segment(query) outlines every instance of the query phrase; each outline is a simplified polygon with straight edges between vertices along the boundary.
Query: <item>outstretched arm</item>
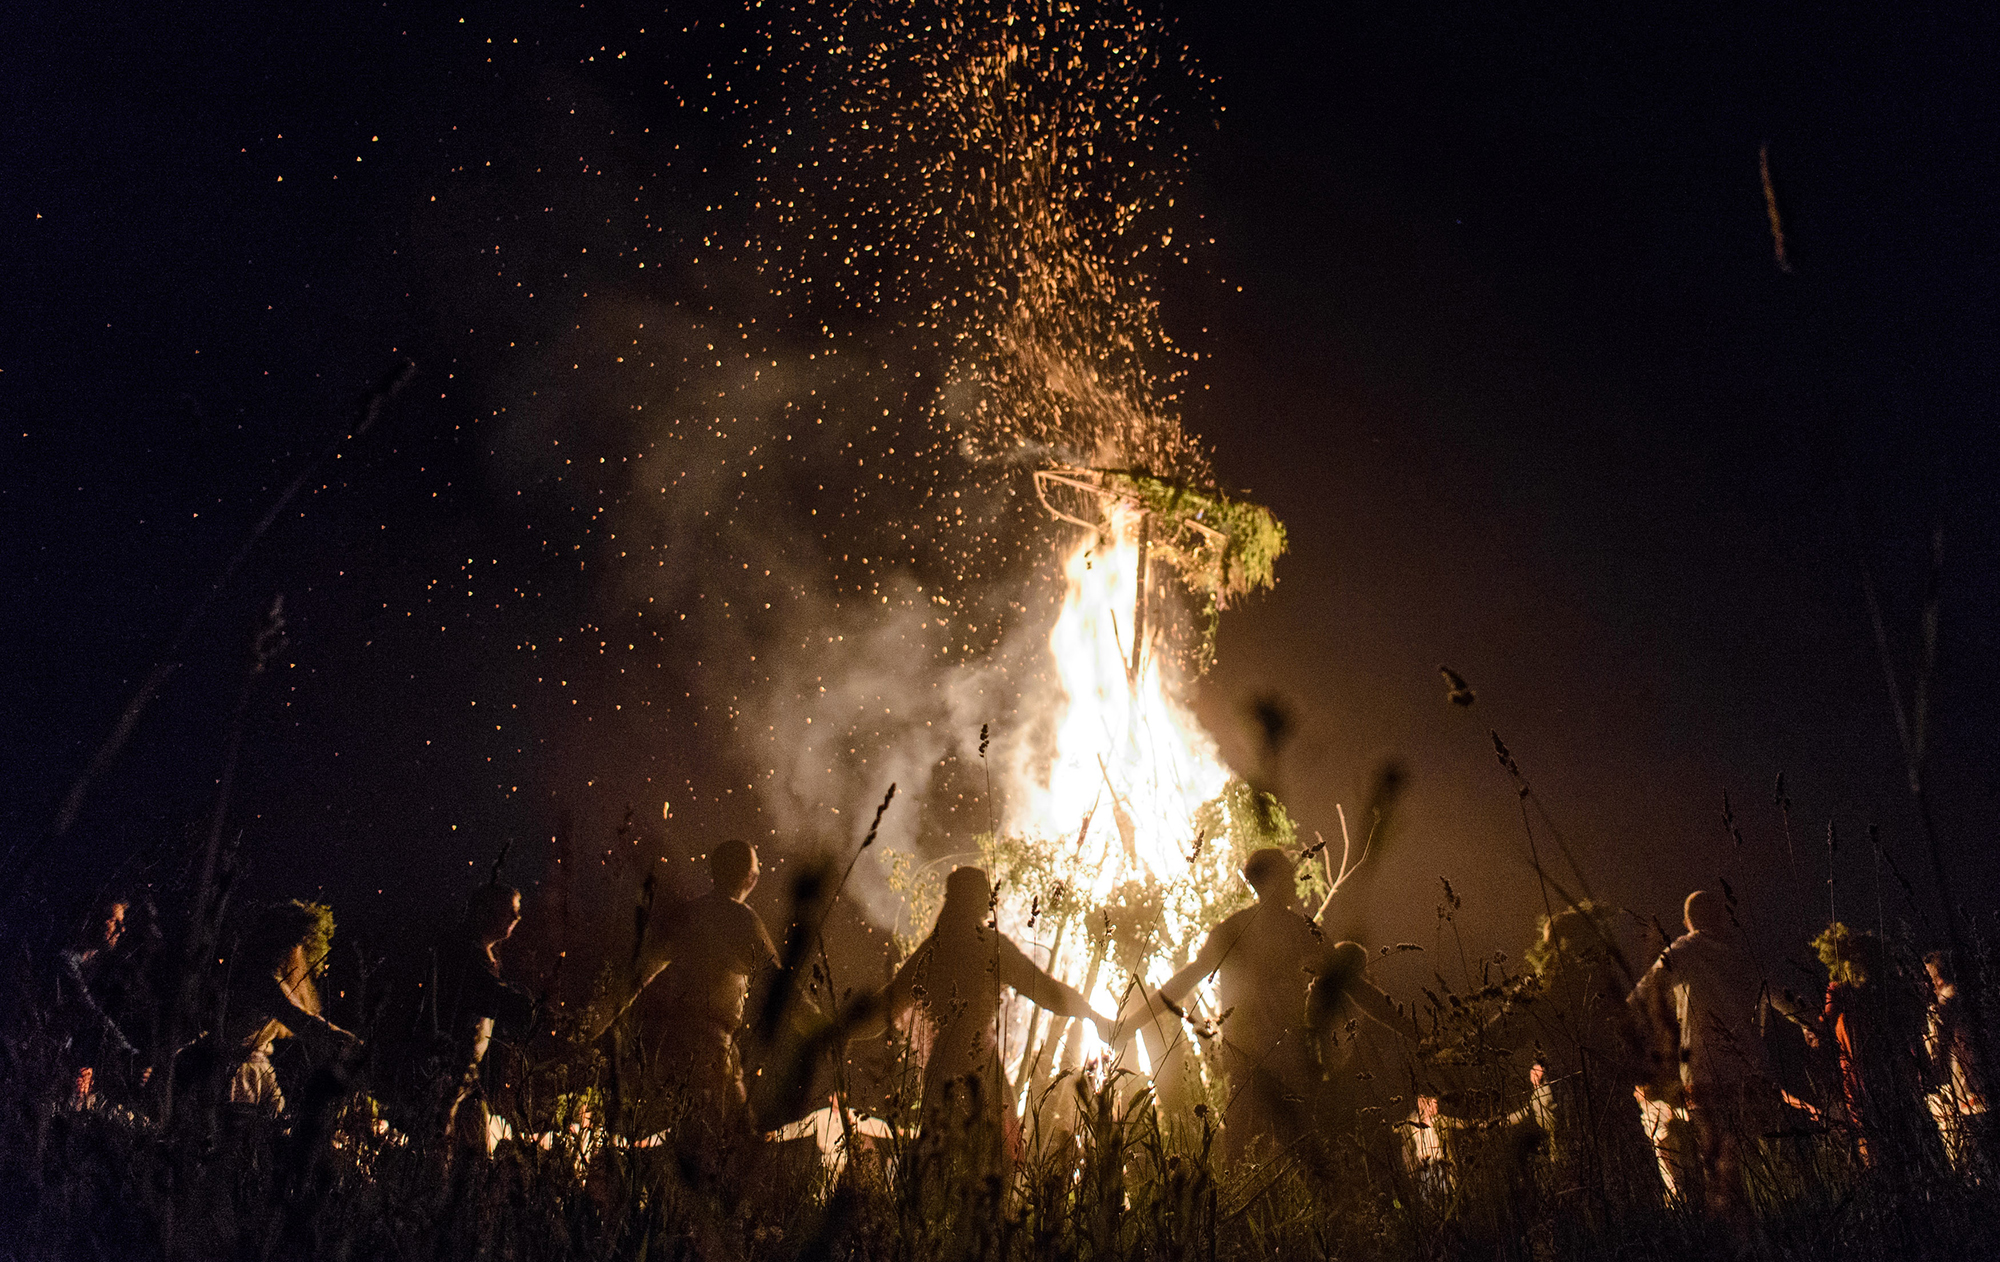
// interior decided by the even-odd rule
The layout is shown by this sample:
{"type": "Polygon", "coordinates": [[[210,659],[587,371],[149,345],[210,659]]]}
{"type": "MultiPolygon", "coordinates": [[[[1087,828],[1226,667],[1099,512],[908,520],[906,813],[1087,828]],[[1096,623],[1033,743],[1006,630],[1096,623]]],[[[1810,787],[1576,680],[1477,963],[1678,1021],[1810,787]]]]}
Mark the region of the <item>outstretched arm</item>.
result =
{"type": "Polygon", "coordinates": [[[1827,1032],[1822,1011],[1816,1011],[1804,1000],[1788,991],[1772,990],[1765,995],[1770,1007],[1783,1017],[1799,1027],[1809,1045],[1818,1048],[1827,1032]]]}
{"type": "Polygon", "coordinates": [[[1238,938],[1237,916],[1231,916],[1211,931],[1195,959],[1165,982],[1159,989],[1158,994],[1170,1003],[1177,1004],[1197,985],[1220,967],[1238,938]]]}
{"type": "Polygon", "coordinates": [[[630,972],[611,974],[606,992],[589,1005],[577,1031],[580,1043],[594,1043],[626,1012],[639,996],[670,963],[673,955],[673,936],[669,933],[645,945],[635,954],[630,972]]]}
{"type": "Polygon", "coordinates": [[[1402,1015],[1394,1001],[1364,977],[1355,980],[1347,988],[1347,997],[1362,1014],[1384,1028],[1394,1032],[1401,1032],[1402,1015]]]}
{"type": "MultiPolygon", "coordinates": [[[[816,982],[809,980],[820,972],[809,965],[788,974],[765,924],[755,911],[746,908],[748,932],[740,946],[739,962],[747,978],[747,1011],[753,1014],[753,1023],[760,1025],[774,1015],[767,1010],[774,1001],[780,1002],[782,1018],[796,1034],[806,1034],[823,1009],[814,994],[816,982]],[[784,988],[782,996],[776,993],[780,986],[784,988]]],[[[826,1011],[830,1013],[838,1007],[838,996],[829,989],[826,999],[826,1011]]]]}
{"type": "Polygon", "coordinates": [[[1001,935],[997,944],[996,975],[998,980],[1011,987],[1037,1005],[1060,1015],[1093,1020],[1105,1041],[1111,1041],[1116,1029],[1116,1022],[1097,1013],[1079,991],[1049,974],[1034,963],[1010,940],[1001,935]]]}
{"type": "Polygon", "coordinates": [[[74,990],[79,1002],[108,1036],[115,1047],[126,1055],[136,1056],[139,1052],[126,1037],[120,1028],[105,1011],[94,994],[83,971],[84,956],[74,951],[66,950],[61,953],[61,961],[69,983],[74,990]]]}
{"type": "Polygon", "coordinates": [[[274,975],[253,983],[252,998],[305,1044],[314,1056],[336,1058],[360,1043],[358,1037],[301,1006],[274,975]]]}
{"type": "Polygon", "coordinates": [[[846,1036],[850,1040],[878,1037],[891,1025],[902,1018],[916,1003],[916,989],[922,985],[928,973],[932,951],[930,942],[926,941],[904,961],[881,995],[881,1002],[875,1005],[850,1027],[846,1036]]]}

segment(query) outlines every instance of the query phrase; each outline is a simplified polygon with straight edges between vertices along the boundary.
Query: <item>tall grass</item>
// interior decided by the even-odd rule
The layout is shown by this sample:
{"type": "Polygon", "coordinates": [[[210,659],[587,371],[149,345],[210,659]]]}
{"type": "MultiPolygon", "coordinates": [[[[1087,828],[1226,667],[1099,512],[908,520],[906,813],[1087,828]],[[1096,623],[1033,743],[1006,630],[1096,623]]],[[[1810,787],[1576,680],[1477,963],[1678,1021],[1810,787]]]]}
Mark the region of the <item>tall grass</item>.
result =
{"type": "MultiPolygon", "coordinates": [[[[853,1141],[835,1170],[812,1142],[719,1136],[621,1045],[498,1050],[488,1073],[495,1101],[521,1138],[500,1141],[490,1157],[452,1148],[432,1120],[452,1070],[409,1040],[393,994],[376,985],[354,1017],[372,1052],[352,1066],[285,1064],[290,1113],[270,1120],[184,1100],[168,1115],[155,1079],[104,1071],[95,1100],[80,1100],[60,1025],[38,980],[47,962],[16,948],[0,1072],[0,1259],[790,1259],[1661,1258],[1725,1256],[1975,1258],[2000,1250],[1992,1175],[1954,1166],[1930,1121],[1915,1063],[1884,1075],[1897,1094],[1871,1110],[1865,1135],[1837,1120],[1838,1070],[1825,1056],[1801,1061],[1789,1085],[1819,1101],[1825,1116],[1774,1114],[1742,1138],[1752,1219],[1733,1223],[1705,1214],[1694,1161],[1665,1189],[1646,1149],[1635,1162],[1628,1118],[1599,1118],[1576,1106],[1576,1084],[1552,1083],[1568,1110],[1527,1089],[1524,1058],[1488,1035],[1533,992],[1531,970],[1463,960],[1458,987],[1439,973],[1404,1043],[1343,1031],[1323,1081],[1297,1102],[1301,1124],[1283,1144],[1265,1139],[1232,1165],[1221,1158],[1221,1101],[1163,1106],[1140,1076],[1098,1066],[1059,1075],[1028,1103],[1016,1160],[998,1166],[967,1155],[1004,1149],[1005,1137],[919,1131],[920,1071],[907,1041],[891,1037],[892,1075],[877,1108],[899,1127],[894,1138],[853,1141]],[[1419,1096],[1447,1097],[1433,1126],[1417,1113],[1419,1096]]],[[[830,1082],[824,1064],[845,1033],[830,995],[828,1027],[773,1054],[758,1085],[783,1080],[791,1113],[830,1082]]],[[[1914,979],[1914,942],[1893,943],[1897,984],[1914,979]]],[[[1588,1097],[1615,1112],[1626,1083],[1588,1097]]]]}

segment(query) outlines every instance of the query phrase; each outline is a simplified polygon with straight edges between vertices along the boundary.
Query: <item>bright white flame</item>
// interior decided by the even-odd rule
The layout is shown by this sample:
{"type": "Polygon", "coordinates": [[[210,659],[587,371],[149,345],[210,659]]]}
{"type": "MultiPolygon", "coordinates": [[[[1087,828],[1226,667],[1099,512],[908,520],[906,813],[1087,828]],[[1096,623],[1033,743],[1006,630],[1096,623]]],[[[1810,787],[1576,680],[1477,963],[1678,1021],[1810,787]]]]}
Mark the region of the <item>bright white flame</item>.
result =
{"type": "MultiPolygon", "coordinates": [[[[1136,675],[1131,668],[1141,561],[1137,513],[1113,507],[1109,535],[1084,539],[1066,560],[1066,595],[1048,641],[1060,689],[1052,746],[1039,750],[1042,762],[1021,768],[1008,802],[1005,832],[1037,840],[1052,851],[1049,867],[1067,882],[1064,908],[1045,913],[1038,928],[1029,927],[1019,898],[1010,901],[1009,931],[1053,952],[1049,971],[1082,990],[1100,1012],[1116,1013],[1132,979],[1108,963],[1103,905],[1137,888],[1149,891],[1163,903],[1163,934],[1140,970],[1148,987],[1163,982],[1209,927],[1191,913],[1231,881],[1222,838],[1198,840],[1195,814],[1221,793],[1232,779],[1212,739],[1178,697],[1182,682],[1149,619],[1136,675]]],[[[1090,1060],[1104,1049],[1088,1023],[1078,1023],[1061,1058],[1068,1066],[1090,1060]]],[[[1156,611],[1163,609],[1164,567],[1155,565],[1149,581],[1156,611]]]]}
{"type": "Polygon", "coordinates": [[[1025,835],[1074,832],[1088,813],[1093,818],[1081,865],[1097,875],[1087,894],[1093,901],[1104,898],[1118,883],[1140,873],[1168,883],[1186,874],[1195,811],[1221,791],[1230,778],[1214,743],[1170,689],[1167,661],[1149,643],[1142,652],[1136,682],[1129,672],[1140,564],[1136,522],[1130,513],[1115,512],[1113,541],[1085,540],[1068,559],[1066,597],[1049,639],[1064,700],[1052,762],[1009,805],[1009,830],[1025,835]]]}

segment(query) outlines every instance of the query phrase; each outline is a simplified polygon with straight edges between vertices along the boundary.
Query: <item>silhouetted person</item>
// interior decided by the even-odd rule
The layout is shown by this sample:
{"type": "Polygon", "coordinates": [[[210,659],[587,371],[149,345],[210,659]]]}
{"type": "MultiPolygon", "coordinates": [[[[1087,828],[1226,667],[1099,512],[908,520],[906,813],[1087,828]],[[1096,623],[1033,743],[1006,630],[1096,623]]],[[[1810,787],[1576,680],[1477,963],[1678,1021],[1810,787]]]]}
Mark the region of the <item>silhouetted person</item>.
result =
{"type": "Polygon", "coordinates": [[[1093,1010],[1081,992],[1046,973],[990,922],[994,894],[987,873],[975,867],[958,867],[947,878],[944,901],[932,931],[901,966],[885,991],[884,1015],[892,1022],[915,1010],[923,1022],[930,1050],[924,1064],[922,1125],[924,1134],[939,1143],[965,1142],[964,1156],[987,1170],[999,1170],[1017,1156],[1011,1090],[1002,1068],[997,1033],[1001,987],[1009,987],[1032,1003],[1059,1015],[1092,1020],[1107,1043],[1113,1040],[1117,1023],[1093,1010]]]}
{"type": "Polygon", "coordinates": [[[1534,1119],[1550,1136],[1552,1157],[1583,1186],[1602,1187],[1614,1182],[1630,1197],[1657,1186],[1652,1182],[1654,1158],[1631,1087],[1643,1074],[1639,1059],[1640,1034],[1626,1000],[1629,974],[1621,964],[1609,918],[1587,907],[1567,909],[1544,923],[1539,940],[1525,953],[1530,974],[1494,1031],[1495,1046],[1529,1054],[1529,1081],[1534,1119]]]}
{"type": "Polygon", "coordinates": [[[1830,973],[1825,1006],[1815,1027],[1808,1027],[1822,1047],[1830,1047],[1837,1056],[1845,1118],[1863,1160],[1872,1163],[1880,1157],[1881,1144],[1892,1135],[1908,1135],[1905,1125],[1919,1092],[1909,1070],[1916,1065],[1926,1019],[1921,997],[1894,975],[1881,939],[1873,933],[1851,931],[1836,921],[1816,942],[1830,973]]]}
{"type": "Polygon", "coordinates": [[[1327,948],[1309,982],[1304,1021],[1322,1072],[1322,1090],[1316,1109],[1319,1122],[1341,1132],[1350,1131],[1357,1119],[1360,1100],[1354,1074],[1357,1038],[1355,1017],[1362,1017],[1400,1037],[1402,1029],[1401,1013],[1394,1001],[1372,983],[1366,972],[1373,960],[1364,946],[1351,941],[1339,941],[1327,948]]]}
{"type": "Polygon", "coordinates": [[[142,1054],[115,1017],[107,990],[113,958],[126,932],[129,899],[115,898],[101,905],[75,943],[58,953],[53,1002],[64,1059],[75,1078],[71,1104],[89,1108],[114,1078],[122,1089],[136,1086],[148,1071],[138,1064],[142,1054]]]}
{"type": "MultiPolygon", "coordinates": [[[[637,994],[630,1006],[630,1019],[648,1086],[680,1093],[712,1140],[735,1141],[748,1137],[752,1129],[737,1039],[753,979],[777,968],[777,953],[763,921],[745,902],[760,876],[757,853],[747,842],[732,839],[720,843],[708,858],[714,889],[657,917],[636,965],[637,994]]],[[[643,1131],[663,1119],[657,1107],[645,1110],[640,1127],[643,1131]]]]}
{"type": "Polygon", "coordinates": [[[497,1028],[518,1035],[527,1031],[535,1007],[528,993],[503,981],[497,950],[512,934],[520,919],[521,895],[515,887],[494,884],[483,887],[472,896],[466,914],[439,958],[437,1001],[440,1032],[448,1039],[456,1082],[445,1122],[455,1148],[484,1155],[492,1150],[491,1111],[481,1071],[497,1028]]]}
{"type": "Polygon", "coordinates": [[[1219,1058],[1232,1090],[1225,1118],[1225,1151],[1239,1157],[1260,1134],[1288,1139],[1298,1132],[1300,1119],[1317,1105],[1322,1055],[1339,1055],[1330,1045],[1336,1021],[1349,1007],[1393,1029],[1398,1017],[1393,1003],[1366,979],[1367,953],[1355,943],[1330,943],[1309,919],[1297,897],[1293,861],[1280,849],[1266,847],[1251,854],[1242,872],[1258,900],[1213,928],[1195,959],[1161,986],[1159,996],[1177,1005],[1206,977],[1217,973],[1219,1010],[1227,1014],[1218,1037],[1219,1058]],[[1315,995],[1309,1019],[1308,991],[1315,995]]]}
{"type": "Polygon", "coordinates": [[[1749,1200],[1744,1182],[1743,1157],[1777,1118],[1778,1090],[1771,1077],[1758,1018],[1765,991],[1761,972],[1720,894],[1696,890],[1684,904],[1685,933],[1670,944],[1642,978],[1628,1001],[1635,1021],[1671,1020],[1679,1052],[1680,1079],[1696,1140],[1706,1202],[1711,1213],[1741,1230],[1748,1228],[1749,1200]]]}
{"type": "Polygon", "coordinates": [[[1991,1155],[1985,1077],[1979,1062],[1966,1004],[1958,985],[1953,959],[1948,953],[1933,950],[1924,961],[1932,992],[1925,1042],[1933,1086],[1929,1100],[1948,1158],[1960,1174],[1974,1174],[1991,1155]]]}
{"type": "Polygon", "coordinates": [[[332,933],[331,917],[322,909],[293,900],[263,909],[238,941],[229,959],[230,981],[218,1042],[225,1059],[223,1098],[232,1105],[274,1117],[285,1109],[285,1097],[270,1057],[278,1038],[297,1037],[316,1067],[332,1068],[360,1045],[356,1036],[324,1019],[313,975],[323,971],[332,933]]]}

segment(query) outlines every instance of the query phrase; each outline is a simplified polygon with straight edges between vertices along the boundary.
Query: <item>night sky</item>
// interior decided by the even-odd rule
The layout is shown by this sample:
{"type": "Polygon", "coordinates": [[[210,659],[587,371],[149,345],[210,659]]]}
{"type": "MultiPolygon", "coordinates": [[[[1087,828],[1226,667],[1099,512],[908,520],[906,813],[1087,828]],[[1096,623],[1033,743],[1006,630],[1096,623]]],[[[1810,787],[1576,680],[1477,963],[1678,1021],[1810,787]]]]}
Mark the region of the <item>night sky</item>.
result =
{"type": "MultiPolygon", "coordinates": [[[[10,24],[0,145],[0,411],[4,411],[6,841],[49,912],[206,824],[252,631],[280,591],[290,640],[252,692],[233,807],[256,893],[326,897],[346,930],[389,945],[436,921],[509,843],[512,879],[544,878],[558,831],[598,870],[573,916],[626,924],[634,872],[738,831],[779,855],[859,840],[857,809],[947,746],[915,744],[837,777],[853,786],[810,826],[771,798],[803,679],[895,681],[899,649],[865,640],[876,584],[1018,582],[1050,567],[1049,540],[964,555],[887,538],[928,488],[958,487],[999,532],[1021,521],[1022,471],[959,467],[911,399],[921,355],[842,377],[738,270],[696,265],[717,206],[746,188],[744,102],[783,88],[762,42],[776,7],[589,5],[32,7],[10,24]],[[169,685],[67,839],[46,839],[57,804],[180,625],[282,487],[350,426],[360,397],[404,354],[418,373],[372,433],[340,451],[210,606],[169,685]],[[766,391],[836,394],[820,427],[766,470],[740,433],[651,448],[701,383],[638,375],[640,356],[691,362],[723,335],[773,359],[766,391]],[[786,574],[870,597],[754,621],[786,574]],[[748,462],[735,534],[714,527],[723,459],[748,462]],[[692,477],[641,505],[633,460],[692,477]],[[782,543],[804,513],[823,556],[782,543]]],[[[1276,590],[1230,611],[1196,707],[1238,767],[1251,765],[1249,699],[1280,696],[1297,722],[1276,782],[1302,829],[1332,833],[1392,757],[1411,783],[1387,847],[1341,926],[1372,942],[1434,942],[1441,876],[1461,892],[1469,944],[1517,950],[1540,903],[1513,790],[1488,737],[1497,729],[1601,896],[1669,920],[1687,889],[1727,878],[1772,946],[1793,947],[1825,920],[1827,822],[1836,822],[1841,915],[1942,929],[1859,574],[1873,573],[1899,682],[1913,686],[1933,528],[1944,537],[1928,739],[1937,828],[1958,898],[1992,912],[2000,786],[1990,684],[1996,648],[1995,260],[2000,217],[1993,10],[1678,8],[1671,14],[1396,3],[1275,7],[1182,4],[1158,10],[1213,84],[1165,87],[1192,159],[1172,218],[1202,247],[1155,277],[1164,327],[1189,351],[1185,422],[1211,445],[1220,481],[1271,507],[1291,531],[1276,590]],[[1793,270],[1776,267],[1757,160],[1767,144],[1793,270]],[[1478,692],[1470,709],[1448,704],[1440,663],[1478,692]],[[1869,824],[1916,899],[1874,862],[1869,824]],[[1772,790],[1786,774],[1792,857],[1772,790]]],[[[982,827],[963,760],[891,809],[895,838],[941,854],[982,827]]],[[[946,649],[971,670],[1017,615],[1003,600],[946,649]]],[[[1398,955],[1381,979],[1393,992],[1429,966],[1398,955]]]]}

